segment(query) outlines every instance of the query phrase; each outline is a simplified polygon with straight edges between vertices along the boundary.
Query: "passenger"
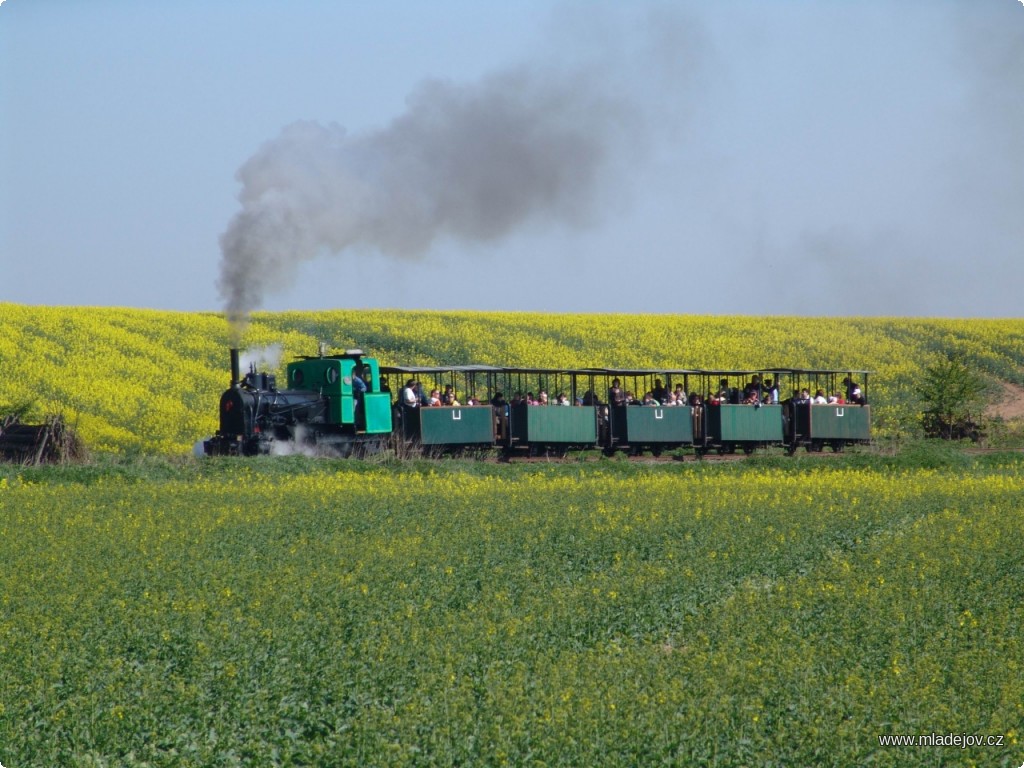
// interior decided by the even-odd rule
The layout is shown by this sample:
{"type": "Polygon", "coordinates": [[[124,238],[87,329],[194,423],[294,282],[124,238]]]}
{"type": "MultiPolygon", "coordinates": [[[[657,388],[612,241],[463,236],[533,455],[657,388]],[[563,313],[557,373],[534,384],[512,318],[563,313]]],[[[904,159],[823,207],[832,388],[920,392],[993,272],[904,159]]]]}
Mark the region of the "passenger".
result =
{"type": "MultiPolygon", "coordinates": [[[[467,407],[476,406],[480,405],[480,401],[473,396],[469,396],[466,403],[467,407]]],[[[457,401],[454,405],[458,405],[457,401]]]]}
{"type": "Polygon", "coordinates": [[[677,405],[685,405],[687,400],[687,396],[682,383],[676,385],[674,392],[674,395],[677,405]]]}
{"type": "Polygon", "coordinates": [[[676,406],[675,397],[672,391],[666,390],[664,399],[660,401],[663,406],[672,407],[676,406]]]}
{"type": "Polygon", "coordinates": [[[614,378],[611,386],[608,391],[608,401],[611,406],[618,406],[625,405],[625,395],[620,385],[620,378],[614,378]]]}
{"type": "Polygon", "coordinates": [[[446,391],[441,397],[442,405],[453,407],[460,406],[460,404],[450,386],[449,386],[446,391]]]}
{"type": "Polygon", "coordinates": [[[738,404],[740,401],[740,393],[738,388],[730,387],[727,379],[723,377],[720,381],[720,386],[717,394],[717,398],[720,404],[738,404]]]}
{"type": "Polygon", "coordinates": [[[423,387],[421,382],[418,379],[415,383],[415,388],[417,395],[419,398],[421,407],[429,405],[429,397],[426,391],[423,387]]]}
{"type": "Polygon", "coordinates": [[[571,404],[567,396],[563,393],[559,393],[556,398],[556,405],[563,406],[570,406],[571,404]]]}
{"type": "Polygon", "coordinates": [[[846,391],[846,401],[851,404],[864,405],[866,401],[858,384],[849,377],[845,377],[843,381],[846,391]]]}
{"type": "Polygon", "coordinates": [[[582,405],[587,406],[595,406],[601,404],[599,398],[592,392],[594,391],[588,389],[583,396],[582,401],[582,405]]]}
{"type": "Polygon", "coordinates": [[[640,405],[642,404],[635,396],[633,392],[627,390],[626,394],[625,399],[627,405],[640,405]]]}
{"type": "Polygon", "coordinates": [[[405,386],[401,391],[401,404],[406,407],[414,408],[420,406],[420,400],[415,388],[416,382],[413,380],[408,380],[405,386]]]}
{"type": "Polygon", "coordinates": [[[660,404],[658,400],[654,396],[652,390],[645,393],[643,400],[643,405],[648,406],[659,406],[660,404]]]}
{"type": "Polygon", "coordinates": [[[775,404],[779,404],[779,392],[778,387],[774,380],[769,378],[765,381],[763,389],[767,395],[767,399],[765,399],[765,403],[775,404]]]}
{"type": "Polygon", "coordinates": [[[825,395],[824,390],[819,388],[816,392],[812,400],[813,404],[827,404],[827,399],[825,395]]]}
{"type": "Polygon", "coordinates": [[[526,404],[531,406],[537,404],[533,391],[527,393],[525,400],[526,404]]]}
{"type": "Polygon", "coordinates": [[[762,389],[760,377],[758,374],[754,374],[748,384],[744,387],[743,394],[743,401],[750,403],[754,397],[753,402],[759,402],[761,389],[762,389]]]}
{"type": "Polygon", "coordinates": [[[833,394],[826,397],[826,404],[838,404],[838,399],[837,395],[833,394]]]}
{"type": "Polygon", "coordinates": [[[511,401],[509,406],[515,407],[519,405],[524,404],[525,400],[521,392],[516,392],[511,401]]]}
{"type": "Polygon", "coordinates": [[[832,399],[835,404],[840,405],[845,405],[846,403],[845,398],[841,392],[838,391],[833,394],[832,399]]]}
{"type": "Polygon", "coordinates": [[[549,404],[549,400],[547,392],[545,390],[541,390],[538,395],[537,402],[534,404],[541,406],[545,406],[549,404]]]}
{"type": "Polygon", "coordinates": [[[689,405],[692,407],[698,407],[704,404],[701,395],[696,392],[692,392],[689,397],[689,405]]]}
{"type": "Polygon", "coordinates": [[[442,403],[439,390],[433,389],[430,393],[427,404],[428,406],[433,407],[441,406],[442,403]]]}
{"type": "Polygon", "coordinates": [[[654,388],[651,393],[654,398],[660,403],[664,402],[668,393],[668,391],[660,378],[655,380],[654,388]]]}
{"type": "Polygon", "coordinates": [[[492,411],[496,438],[500,441],[508,437],[508,404],[502,392],[497,390],[490,400],[492,407],[492,411]]]}
{"type": "Polygon", "coordinates": [[[808,389],[804,388],[795,393],[794,399],[794,403],[800,405],[806,405],[811,403],[811,397],[808,389]]]}

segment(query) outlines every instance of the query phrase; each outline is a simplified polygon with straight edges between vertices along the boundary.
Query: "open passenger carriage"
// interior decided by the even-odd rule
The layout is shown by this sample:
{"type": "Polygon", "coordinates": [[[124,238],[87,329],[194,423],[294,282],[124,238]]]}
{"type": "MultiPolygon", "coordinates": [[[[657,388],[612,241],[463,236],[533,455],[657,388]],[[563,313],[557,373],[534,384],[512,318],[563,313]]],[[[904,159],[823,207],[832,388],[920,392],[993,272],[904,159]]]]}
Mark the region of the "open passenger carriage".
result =
{"type": "Polygon", "coordinates": [[[848,445],[869,443],[871,438],[871,409],[868,398],[868,371],[843,371],[800,369],[781,369],[780,374],[788,381],[791,394],[787,399],[787,410],[785,414],[786,445],[791,454],[803,445],[808,451],[819,452],[826,446],[839,453],[848,445]],[[824,402],[819,402],[818,391],[824,393],[824,402]],[[803,396],[806,391],[811,398],[803,396]]]}

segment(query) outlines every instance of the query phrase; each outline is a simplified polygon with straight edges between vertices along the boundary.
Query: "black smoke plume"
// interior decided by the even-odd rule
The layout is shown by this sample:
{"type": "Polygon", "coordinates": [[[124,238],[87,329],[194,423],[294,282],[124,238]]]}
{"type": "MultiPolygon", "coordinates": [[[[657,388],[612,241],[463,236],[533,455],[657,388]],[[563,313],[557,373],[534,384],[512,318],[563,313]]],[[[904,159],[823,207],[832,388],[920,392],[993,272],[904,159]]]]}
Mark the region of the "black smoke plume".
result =
{"type": "Polygon", "coordinates": [[[219,285],[233,329],[239,334],[249,313],[260,305],[265,294],[290,287],[300,262],[363,245],[392,258],[412,258],[424,253],[441,236],[478,243],[501,238],[527,222],[584,225],[593,214],[595,200],[613,165],[614,145],[636,133],[639,125],[627,102],[598,87],[593,76],[535,71],[527,68],[496,74],[469,86],[437,81],[424,82],[410,95],[407,111],[382,130],[350,135],[341,126],[306,122],[290,124],[239,169],[242,208],[221,238],[222,264],[219,285]]]}

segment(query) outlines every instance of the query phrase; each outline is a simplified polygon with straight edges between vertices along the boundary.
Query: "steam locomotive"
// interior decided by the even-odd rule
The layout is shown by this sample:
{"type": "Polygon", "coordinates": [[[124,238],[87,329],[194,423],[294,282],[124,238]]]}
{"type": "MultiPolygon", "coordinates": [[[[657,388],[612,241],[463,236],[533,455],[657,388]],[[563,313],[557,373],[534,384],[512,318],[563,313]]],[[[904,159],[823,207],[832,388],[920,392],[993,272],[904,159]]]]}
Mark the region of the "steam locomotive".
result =
{"type": "Polygon", "coordinates": [[[456,366],[383,366],[357,348],[329,356],[323,347],[317,356],[303,356],[286,365],[286,386],[279,390],[275,376],[252,368],[241,377],[238,349],[231,349],[231,386],[220,397],[220,430],[203,444],[206,455],[254,455],[308,451],[342,456],[370,454],[398,442],[432,451],[498,448],[510,453],[563,455],[571,449],[658,453],[688,447],[697,454],[751,452],[761,447],[783,446],[791,453],[804,446],[808,451],[842,450],[848,445],[871,441],[871,410],[866,397],[868,371],[771,368],[744,371],[510,368],[478,365],[456,366]],[[634,407],[601,397],[618,381],[636,393],[676,387],[695,394],[739,390],[736,384],[756,387],[747,404],[730,398],[690,396],[683,404],[667,407],[655,399],[650,407],[634,407]],[[392,398],[392,392],[425,380],[464,399],[438,408],[392,398]],[[796,396],[779,401],[778,393],[791,388],[796,394],[805,389],[835,392],[834,402],[819,405],[796,396]],[[557,393],[569,407],[534,407],[531,392],[557,393]]]}
{"type": "Polygon", "coordinates": [[[391,395],[382,389],[378,361],[365,356],[361,350],[353,349],[339,355],[320,355],[303,357],[287,366],[287,387],[278,390],[276,376],[257,371],[254,364],[242,379],[240,375],[239,350],[231,349],[231,385],[220,398],[220,430],[203,444],[206,455],[237,455],[250,456],[315,447],[344,456],[355,450],[377,450],[389,440],[392,432],[391,395]]]}

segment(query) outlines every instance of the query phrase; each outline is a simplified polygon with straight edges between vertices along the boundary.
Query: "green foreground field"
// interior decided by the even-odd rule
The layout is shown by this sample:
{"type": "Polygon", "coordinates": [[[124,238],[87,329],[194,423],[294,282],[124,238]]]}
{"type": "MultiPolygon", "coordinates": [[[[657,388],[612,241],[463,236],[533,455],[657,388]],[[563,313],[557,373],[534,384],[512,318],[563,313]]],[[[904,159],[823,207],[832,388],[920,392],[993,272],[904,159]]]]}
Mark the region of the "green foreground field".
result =
{"type": "Polygon", "coordinates": [[[0,468],[0,762],[12,768],[67,766],[376,766],[427,765],[1018,766],[1024,758],[1024,653],[1020,532],[1024,526],[1024,459],[1015,454],[769,459],[727,465],[596,463],[512,466],[455,462],[380,464],[299,459],[114,462],[50,469],[0,468]],[[932,733],[1001,736],[1002,747],[880,747],[879,735],[932,733]]]}

